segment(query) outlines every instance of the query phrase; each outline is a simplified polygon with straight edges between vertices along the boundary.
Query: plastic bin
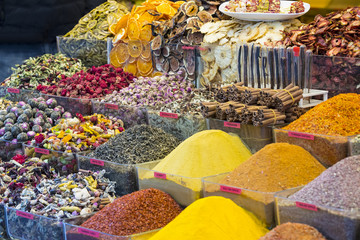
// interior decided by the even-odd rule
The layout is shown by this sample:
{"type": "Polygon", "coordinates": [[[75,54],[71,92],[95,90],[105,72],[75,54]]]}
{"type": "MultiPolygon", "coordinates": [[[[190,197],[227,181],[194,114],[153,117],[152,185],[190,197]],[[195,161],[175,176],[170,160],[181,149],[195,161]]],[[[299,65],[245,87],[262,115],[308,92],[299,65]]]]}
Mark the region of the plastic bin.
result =
{"type": "Polygon", "coordinates": [[[7,161],[11,160],[11,158],[18,154],[23,154],[23,148],[22,143],[13,143],[10,141],[8,141],[0,139],[0,157],[2,161],[7,161]]]}
{"type": "Polygon", "coordinates": [[[79,225],[80,225],[92,216],[92,214],[87,216],[79,217],[72,219],[68,219],[64,221],[65,225],[65,229],[64,227],[66,238],[68,240],[93,240],[98,239],[105,240],[146,240],[148,239],[158,232],[161,229],[158,229],[142,233],[130,235],[128,236],[122,236],[112,235],[105,233],[93,230],[87,228],[79,227],[79,225]]]}
{"type": "Polygon", "coordinates": [[[249,148],[252,153],[254,153],[258,151],[268,144],[273,143],[273,132],[272,127],[268,126],[254,126],[250,124],[242,124],[234,122],[229,122],[217,119],[207,118],[206,120],[208,129],[218,129],[224,131],[228,133],[234,133],[238,135],[249,148]]]}
{"type": "Polygon", "coordinates": [[[303,148],[309,152],[321,163],[326,167],[330,167],[342,159],[348,157],[349,147],[349,142],[348,137],[336,136],[325,135],[304,133],[276,128],[274,128],[274,134],[275,142],[285,142],[303,147],[303,148]]]}
{"type": "Polygon", "coordinates": [[[269,227],[275,227],[275,193],[269,192],[263,192],[257,191],[241,188],[234,186],[226,185],[218,183],[223,179],[230,173],[225,173],[217,175],[203,178],[203,197],[214,196],[220,196],[231,199],[235,203],[240,206],[253,213],[262,221],[269,227]]]}
{"type": "Polygon", "coordinates": [[[349,137],[349,153],[351,156],[356,155],[360,155],[360,135],[356,135],[358,136],[353,136],[349,137]]]}
{"type": "Polygon", "coordinates": [[[163,191],[171,195],[171,196],[177,203],[183,207],[185,207],[189,205],[198,199],[203,198],[201,178],[191,178],[172,174],[154,171],[152,169],[161,161],[154,161],[148,163],[138,164],[136,168],[137,168],[138,179],[139,183],[139,189],[155,188],[163,191]]]}
{"type": "Polygon", "coordinates": [[[324,235],[328,240],[356,240],[360,239],[360,211],[349,212],[339,209],[308,203],[299,202],[289,199],[288,197],[301,189],[302,187],[281,191],[275,195],[277,222],[279,224],[290,222],[304,223],[314,227],[324,235]]]}
{"type": "Polygon", "coordinates": [[[80,59],[87,67],[95,66],[99,66],[107,64],[108,44],[109,40],[111,44],[111,38],[108,38],[108,40],[90,39],[71,38],[69,37],[57,36],[57,44],[58,52],[62,53],[68,57],[80,59]]]}
{"type": "Polygon", "coordinates": [[[56,151],[30,146],[29,146],[25,144],[23,146],[25,155],[31,158],[32,157],[37,157],[43,160],[46,160],[50,166],[51,166],[61,175],[65,175],[77,172],[78,170],[78,163],[76,158],[76,154],[56,151]]]}
{"type": "Polygon", "coordinates": [[[337,95],[341,93],[360,93],[360,58],[343,57],[315,55],[313,56],[312,75],[311,81],[313,89],[320,89],[329,91],[329,97],[337,95]]]}
{"type": "Polygon", "coordinates": [[[57,101],[58,105],[60,105],[65,108],[64,109],[64,110],[69,112],[74,116],[75,116],[77,112],[85,116],[86,115],[91,115],[92,113],[92,108],[91,99],[72,98],[59,96],[55,95],[42,94],[40,95],[46,99],[44,100],[50,99],[48,98],[53,98],[57,101]]]}
{"type": "Polygon", "coordinates": [[[40,97],[40,93],[39,92],[35,90],[31,90],[15,88],[3,86],[1,86],[0,89],[0,97],[3,97],[7,99],[15,102],[22,101],[27,102],[29,99],[34,98],[40,97]]]}
{"type": "Polygon", "coordinates": [[[165,44],[160,49],[152,51],[152,55],[154,70],[165,74],[167,73],[172,74],[176,74],[179,70],[183,71],[184,77],[190,81],[195,81],[197,76],[198,67],[197,66],[197,50],[195,46],[191,46],[180,44],[165,44]]]}
{"type": "Polygon", "coordinates": [[[117,182],[116,183],[115,191],[117,196],[122,196],[134,192],[138,190],[138,184],[136,172],[135,165],[127,164],[120,164],[112,162],[91,158],[79,155],[77,157],[79,164],[79,169],[82,169],[94,171],[100,171],[104,169],[107,173],[103,176],[113,181],[117,182]]]}
{"type": "Polygon", "coordinates": [[[180,140],[184,140],[196,133],[207,129],[206,122],[205,118],[199,115],[183,114],[171,113],[163,112],[155,110],[150,110],[149,108],[148,112],[149,124],[162,129],[166,132],[172,134],[180,140]]]}
{"type": "Polygon", "coordinates": [[[5,206],[2,204],[0,204],[0,239],[5,239],[5,240],[9,239],[8,237],[6,225],[6,219],[5,206]]]}
{"type": "Polygon", "coordinates": [[[65,239],[64,234],[64,227],[63,223],[59,220],[54,218],[50,218],[34,214],[16,209],[15,208],[7,207],[6,210],[6,216],[8,233],[11,238],[31,240],[47,240],[52,239],[61,240],[65,239]]]}
{"type": "Polygon", "coordinates": [[[238,48],[235,43],[231,46],[227,45],[203,44],[198,48],[200,56],[199,71],[200,84],[203,86],[208,86],[209,83],[221,85],[225,85],[232,84],[239,81],[238,62],[238,48]],[[223,59],[224,55],[227,59],[223,59]]]}
{"type": "Polygon", "coordinates": [[[122,120],[124,124],[124,128],[127,129],[135,125],[145,124],[149,124],[148,123],[147,109],[143,107],[128,106],[117,104],[116,104],[101,102],[97,99],[96,100],[92,100],[92,112],[102,114],[106,116],[112,116],[122,120]]]}

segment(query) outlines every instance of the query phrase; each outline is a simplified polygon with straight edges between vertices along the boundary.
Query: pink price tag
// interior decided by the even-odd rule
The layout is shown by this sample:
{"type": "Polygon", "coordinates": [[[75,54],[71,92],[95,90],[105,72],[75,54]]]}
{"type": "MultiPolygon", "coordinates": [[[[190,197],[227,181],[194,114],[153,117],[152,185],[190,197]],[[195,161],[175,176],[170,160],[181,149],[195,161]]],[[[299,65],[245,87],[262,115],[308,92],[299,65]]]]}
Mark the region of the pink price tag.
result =
{"type": "Polygon", "coordinates": [[[300,47],[295,47],[293,48],[294,54],[294,56],[298,57],[300,54],[300,47]]]}
{"type": "Polygon", "coordinates": [[[164,179],[166,180],[166,174],[157,172],[154,172],[154,176],[155,178],[164,179]]]}
{"type": "Polygon", "coordinates": [[[314,140],[314,135],[304,133],[292,132],[288,132],[288,136],[291,137],[305,139],[310,140],[314,140]]]}
{"type": "Polygon", "coordinates": [[[14,88],[9,88],[8,87],[7,92],[12,93],[16,93],[16,94],[20,93],[20,89],[14,88]]]}
{"type": "Polygon", "coordinates": [[[104,166],[104,161],[99,160],[95,159],[90,159],[90,163],[94,165],[103,166],[104,166]]]}
{"type": "Polygon", "coordinates": [[[105,104],[105,108],[109,109],[113,109],[118,110],[118,105],[116,104],[105,104]]]}
{"type": "Polygon", "coordinates": [[[317,209],[316,205],[299,202],[296,202],[296,206],[300,208],[301,208],[313,211],[317,211],[317,209]]]}
{"type": "Polygon", "coordinates": [[[240,123],[230,122],[224,122],[224,127],[236,128],[240,128],[241,127],[240,123]]]}
{"type": "Polygon", "coordinates": [[[94,237],[98,238],[100,236],[99,232],[97,232],[90,230],[82,228],[78,228],[78,233],[84,234],[85,235],[94,237]]]}
{"type": "Polygon", "coordinates": [[[221,185],[220,188],[221,191],[231,193],[237,194],[241,194],[242,190],[241,189],[232,187],[226,186],[221,185]]]}
{"type": "Polygon", "coordinates": [[[51,152],[49,150],[40,148],[35,148],[35,152],[38,153],[45,154],[47,155],[51,152]]]}
{"type": "Polygon", "coordinates": [[[172,113],[160,112],[160,116],[162,117],[169,118],[178,119],[178,115],[174,113],[172,113]]]}
{"type": "Polygon", "coordinates": [[[201,51],[206,51],[207,49],[208,48],[199,47],[197,48],[201,51]]]}
{"type": "Polygon", "coordinates": [[[20,217],[21,217],[33,220],[34,219],[34,215],[33,214],[21,211],[17,210],[19,211],[16,211],[16,215],[20,217]]]}
{"type": "Polygon", "coordinates": [[[182,46],[182,49],[187,50],[193,50],[196,48],[192,46],[182,46]]]}

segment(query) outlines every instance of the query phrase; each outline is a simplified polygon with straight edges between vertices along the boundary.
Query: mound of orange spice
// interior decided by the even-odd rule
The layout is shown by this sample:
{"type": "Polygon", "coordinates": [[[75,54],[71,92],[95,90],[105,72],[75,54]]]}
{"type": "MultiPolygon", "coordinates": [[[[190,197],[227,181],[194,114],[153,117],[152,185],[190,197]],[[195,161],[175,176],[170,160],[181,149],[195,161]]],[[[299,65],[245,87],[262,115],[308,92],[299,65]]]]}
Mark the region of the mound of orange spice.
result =
{"type": "Polygon", "coordinates": [[[341,94],[329,99],[326,101],[316,106],[303,115],[298,119],[282,129],[300,132],[312,133],[336,136],[348,136],[360,134],[360,94],[349,93],[347,94],[341,94]]]}

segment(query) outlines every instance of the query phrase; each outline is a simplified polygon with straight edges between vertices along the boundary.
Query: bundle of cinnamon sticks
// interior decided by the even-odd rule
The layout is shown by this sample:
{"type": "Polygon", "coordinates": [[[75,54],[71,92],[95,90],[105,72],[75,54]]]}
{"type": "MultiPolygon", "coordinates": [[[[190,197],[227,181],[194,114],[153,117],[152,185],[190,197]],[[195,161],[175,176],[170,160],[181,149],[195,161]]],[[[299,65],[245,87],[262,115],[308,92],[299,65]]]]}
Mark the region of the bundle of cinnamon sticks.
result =
{"type": "Polygon", "coordinates": [[[232,122],[239,122],[243,124],[249,124],[251,123],[256,126],[261,126],[278,124],[296,120],[302,113],[301,109],[296,106],[302,97],[302,90],[298,87],[291,84],[284,89],[280,90],[266,89],[260,89],[244,87],[239,82],[238,84],[226,86],[218,89],[216,96],[216,100],[219,102],[205,102],[201,103],[201,113],[206,118],[215,118],[232,122]]]}

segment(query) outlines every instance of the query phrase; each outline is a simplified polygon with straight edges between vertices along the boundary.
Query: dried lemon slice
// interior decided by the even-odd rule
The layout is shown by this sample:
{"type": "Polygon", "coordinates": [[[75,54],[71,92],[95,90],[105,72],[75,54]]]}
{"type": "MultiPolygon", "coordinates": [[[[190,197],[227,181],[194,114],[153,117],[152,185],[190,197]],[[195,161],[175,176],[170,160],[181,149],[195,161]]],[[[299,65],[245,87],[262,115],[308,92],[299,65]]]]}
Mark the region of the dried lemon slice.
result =
{"type": "Polygon", "coordinates": [[[127,72],[132,73],[135,77],[137,73],[137,64],[135,63],[129,63],[124,67],[124,71],[127,72]]]}
{"type": "Polygon", "coordinates": [[[149,73],[149,72],[152,68],[152,63],[151,59],[147,61],[146,61],[141,58],[140,57],[137,61],[137,67],[141,74],[149,73]]]}
{"type": "Polygon", "coordinates": [[[131,39],[139,39],[140,33],[140,29],[136,19],[130,18],[132,19],[129,19],[127,27],[128,37],[131,39]]]}
{"type": "Polygon", "coordinates": [[[135,58],[139,57],[142,52],[143,48],[142,44],[140,40],[130,40],[128,43],[128,47],[129,53],[131,57],[135,57],[135,58]]]}
{"type": "Polygon", "coordinates": [[[150,43],[146,41],[141,41],[143,46],[143,50],[141,54],[141,58],[146,59],[144,60],[149,59],[151,58],[151,50],[150,43]]]}
{"type": "Polygon", "coordinates": [[[114,50],[116,53],[117,58],[120,64],[122,64],[126,62],[129,58],[130,57],[127,45],[124,43],[120,43],[115,46],[114,50]]]}
{"type": "Polygon", "coordinates": [[[114,66],[115,67],[120,67],[121,65],[117,57],[117,54],[114,47],[110,53],[110,64],[114,66]]]}
{"type": "Polygon", "coordinates": [[[142,27],[140,34],[139,39],[142,40],[150,42],[152,38],[152,32],[151,27],[150,25],[146,25],[142,27]]]}

